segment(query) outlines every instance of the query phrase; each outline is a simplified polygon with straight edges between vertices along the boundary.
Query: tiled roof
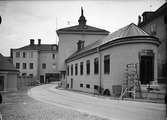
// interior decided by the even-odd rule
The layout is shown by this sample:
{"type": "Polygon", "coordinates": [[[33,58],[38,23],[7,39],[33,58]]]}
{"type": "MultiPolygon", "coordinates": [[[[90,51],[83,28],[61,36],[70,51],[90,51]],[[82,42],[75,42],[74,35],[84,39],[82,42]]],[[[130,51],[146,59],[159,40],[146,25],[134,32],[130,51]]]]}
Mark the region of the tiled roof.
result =
{"type": "Polygon", "coordinates": [[[148,36],[149,38],[149,34],[144,31],[136,25],[133,23],[130,24],[110,34],[106,37],[104,39],[96,41],[96,42],[85,47],[83,49],[79,51],[77,51],[68,58],[67,60],[77,56],[93,49],[99,47],[112,41],[115,42],[119,40],[119,39],[133,37],[146,37],[148,36]]]}
{"type": "Polygon", "coordinates": [[[1,53],[0,56],[0,71],[13,71],[18,72],[18,70],[14,67],[12,63],[9,59],[8,57],[4,57],[1,53]]]}
{"type": "Polygon", "coordinates": [[[94,27],[86,25],[82,26],[78,25],[75,25],[75,26],[64,28],[57,30],[58,35],[60,33],[84,33],[84,32],[88,33],[92,33],[96,32],[98,34],[102,34],[107,35],[109,32],[103,29],[101,29],[94,27]]]}
{"type": "Polygon", "coordinates": [[[43,44],[39,45],[33,44],[35,45],[28,45],[14,50],[36,50],[45,51],[57,51],[58,47],[57,44],[43,44]],[[56,50],[55,49],[53,50],[53,46],[56,46],[56,50]]]}

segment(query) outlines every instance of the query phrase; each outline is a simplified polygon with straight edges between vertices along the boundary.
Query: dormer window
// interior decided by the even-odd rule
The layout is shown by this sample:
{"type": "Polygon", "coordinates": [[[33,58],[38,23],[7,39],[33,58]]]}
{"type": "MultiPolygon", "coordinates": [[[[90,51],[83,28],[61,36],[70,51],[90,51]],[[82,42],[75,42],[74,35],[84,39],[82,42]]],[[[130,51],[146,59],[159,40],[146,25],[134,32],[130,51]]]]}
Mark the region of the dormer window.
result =
{"type": "Polygon", "coordinates": [[[82,40],[80,40],[77,42],[78,50],[82,50],[80,49],[84,48],[84,41],[82,40]]]}

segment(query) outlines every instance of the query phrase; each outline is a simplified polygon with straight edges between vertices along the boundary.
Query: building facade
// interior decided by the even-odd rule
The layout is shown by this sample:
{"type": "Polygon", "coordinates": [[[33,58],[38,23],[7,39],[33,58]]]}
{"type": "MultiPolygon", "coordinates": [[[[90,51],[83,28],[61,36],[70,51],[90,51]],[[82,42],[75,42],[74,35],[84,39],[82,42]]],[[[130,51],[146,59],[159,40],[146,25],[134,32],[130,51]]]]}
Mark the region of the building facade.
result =
{"type": "Polygon", "coordinates": [[[77,43],[81,42],[83,43],[81,44],[86,46],[91,44],[98,40],[103,38],[109,34],[109,32],[105,30],[90,26],[86,24],[86,20],[83,13],[83,9],[81,7],[81,15],[78,21],[79,24],[71,27],[64,28],[57,30],[58,38],[59,36],[59,40],[58,47],[59,45],[58,51],[58,55],[57,59],[58,63],[58,71],[60,72],[62,80],[64,80],[66,72],[66,67],[65,60],[72,54],[77,51],[78,48],[77,43]]]}
{"type": "Polygon", "coordinates": [[[56,61],[58,46],[55,44],[41,44],[41,39],[38,39],[38,44],[34,44],[34,39],[30,39],[30,44],[26,46],[16,49],[11,49],[11,54],[13,61],[13,63],[16,68],[16,69],[20,71],[20,76],[28,76],[40,81],[41,83],[45,83],[54,80],[58,80],[57,64],[56,61]]]}
{"type": "Polygon", "coordinates": [[[17,77],[19,73],[19,71],[13,66],[12,62],[7,59],[9,58],[4,57],[1,53],[0,55],[0,91],[17,91],[17,77]]]}
{"type": "Polygon", "coordinates": [[[67,70],[66,83],[67,88],[91,93],[95,93],[97,92],[103,94],[108,94],[108,95],[113,93],[113,86],[121,85],[127,80],[126,74],[127,64],[137,64],[137,74],[139,75],[139,79],[142,85],[153,84],[157,83],[157,48],[160,44],[160,41],[156,37],[150,36],[145,32],[132,23],[129,25],[109,35],[103,39],[97,41],[90,45],[86,46],[81,49],[79,49],[66,59],[67,70]]]}
{"type": "Polygon", "coordinates": [[[166,83],[167,79],[167,47],[167,11],[167,3],[166,3],[160,7],[160,8],[153,12],[152,11],[144,12],[142,15],[143,20],[142,21],[140,16],[139,19],[138,26],[151,35],[154,36],[158,37],[161,42],[161,44],[158,48],[158,80],[159,83],[166,83]]]}

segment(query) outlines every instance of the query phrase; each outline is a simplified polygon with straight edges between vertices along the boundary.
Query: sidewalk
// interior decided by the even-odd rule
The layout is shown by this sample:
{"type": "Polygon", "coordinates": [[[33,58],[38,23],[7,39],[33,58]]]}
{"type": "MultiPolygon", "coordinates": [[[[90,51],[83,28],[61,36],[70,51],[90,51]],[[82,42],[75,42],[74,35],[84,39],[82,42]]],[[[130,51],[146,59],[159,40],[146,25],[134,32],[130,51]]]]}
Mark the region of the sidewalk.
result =
{"type": "MultiPolygon", "coordinates": [[[[106,99],[117,100],[121,100],[119,97],[107,96],[100,95],[92,93],[85,92],[76,90],[68,89],[54,87],[53,89],[52,87],[52,90],[57,89],[69,91],[81,94],[89,95],[90,96],[102,98],[106,99]]],[[[123,100],[131,101],[140,102],[156,103],[164,104],[165,103],[164,99],[158,99],[144,98],[139,99],[139,98],[134,99],[132,98],[123,98],[123,100]]]]}

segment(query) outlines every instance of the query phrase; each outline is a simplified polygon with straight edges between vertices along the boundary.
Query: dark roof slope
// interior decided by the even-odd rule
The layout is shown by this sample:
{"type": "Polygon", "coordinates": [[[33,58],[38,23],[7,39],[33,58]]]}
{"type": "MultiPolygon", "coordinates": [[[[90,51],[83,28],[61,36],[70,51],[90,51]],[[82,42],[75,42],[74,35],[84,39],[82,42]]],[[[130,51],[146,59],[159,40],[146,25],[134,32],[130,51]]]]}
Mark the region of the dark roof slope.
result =
{"type": "Polygon", "coordinates": [[[13,65],[11,61],[10,61],[8,57],[4,57],[1,53],[0,55],[0,71],[12,71],[19,72],[13,65]]]}
{"type": "MultiPolygon", "coordinates": [[[[108,36],[101,40],[96,41],[96,42],[85,47],[81,50],[80,51],[76,51],[75,53],[70,56],[69,57],[67,60],[75,57],[79,55],[94,49],[103,45],[107,44],[112,41],[114,43],[115,41],[115,43],[119,41],[121,39],[125,38],[144,37],[149,37],[151,36],[136,25],[133,23],[132,23],[128,25],[108,35],[108,36]]],[[[125,39],[124,41],[126,42],[125,39]]]]}
{"type": "Polygon", "coordinates": [[[141,22],[141,24],[140,22],[138,26],[140,27],[143,26],[156,18],[161,15],[167,15],[167,3],[166,1],[163,5],[154,12],[148,11],[143,13],[142,15],[144,15],[146,13],[151,13],[148,18],[144,21],[141,22]]]}
{"type": "Polygon", "coordinates": [[[14,50],[34,50],[47,51],[57,51],[58,47],[57,44],[45,44],[37,45],[33,44],[35,45],[28,45],[14,50]],[[56,49],[53,49],[53,46],[56,46],[56,49]]]}
{"type": "Polygon", "coordinates": [[[109,33],[110,32],[103,29],[101,29],[87,25],[82,26],[78,25],[74,25],[76,26],[72,26],[70,27],[64,28],[57,30],[57,34],[63,33],[66,34],[70,33],[81,34],[85,34],[83,33],[89,34],[93,34],[91,33],[96,34],[101,34],[108,35],[109,33]]]}

